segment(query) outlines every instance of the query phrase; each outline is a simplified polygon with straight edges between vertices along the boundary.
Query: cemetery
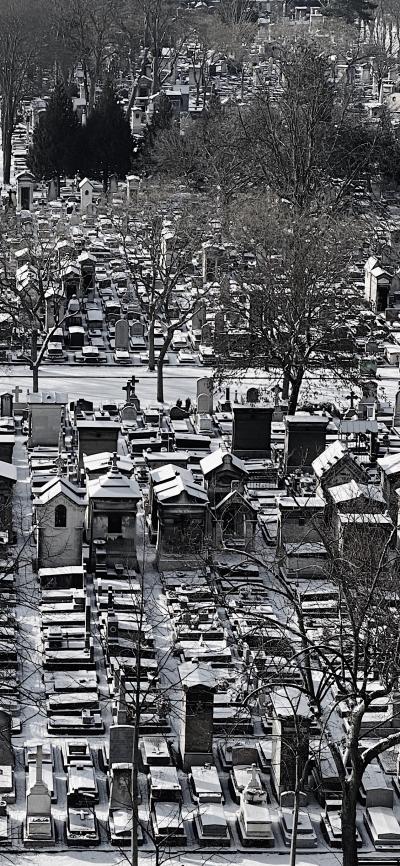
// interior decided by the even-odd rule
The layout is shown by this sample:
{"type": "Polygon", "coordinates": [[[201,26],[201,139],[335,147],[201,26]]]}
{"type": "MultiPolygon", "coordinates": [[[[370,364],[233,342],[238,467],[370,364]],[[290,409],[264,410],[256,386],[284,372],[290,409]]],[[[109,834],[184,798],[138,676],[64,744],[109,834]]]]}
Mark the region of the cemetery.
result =
{"type": "Polygon", "coordinates": [[[396,4],[349,0],[301,6],[270,0],[186,2],[182,0],[59,0],[50,14],[48,0],[37,0],[37,21],[22,0],[7,0],[0,8],[0,110],[1,116],[0,281],[0,863],[56,863],[216,864],[400,864],[400,203],[399,188],[400,30],[396,4]],[[14,67],[6,46],[18,38],[14,67]]]}

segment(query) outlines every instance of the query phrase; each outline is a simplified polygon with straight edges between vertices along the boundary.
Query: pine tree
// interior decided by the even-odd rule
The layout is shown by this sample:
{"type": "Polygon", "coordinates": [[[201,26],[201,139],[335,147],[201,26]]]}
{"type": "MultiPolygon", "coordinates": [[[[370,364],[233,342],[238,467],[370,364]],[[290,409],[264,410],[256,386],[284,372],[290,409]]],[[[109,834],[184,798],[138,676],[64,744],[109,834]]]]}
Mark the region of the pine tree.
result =
{"type": "Polygon", "coordinates": [[[115,172],[119,177],[123,177],[130,171],[133,151],[133,141],[128,120],[118,100],[114,87],[111,82],[107,81],[104,86],[101,96],[95,108],[88,119],[85,132],[86,173],[91,176],[102,180],[104,192],[107,192],[110,175],[115,172]]]}
{"type": "Polygon", "coordinates": [[[154,149],[159,133],[168,130],[173,126],[174,120],[173,110],[171,101],[165,93],[161,91],[158,98],[151,121],[146,128],[143,137],[138,148],[135,164],[135,170],[147,171],[155,164],[154,149]]]}
{"type": "Polygon", "coordinates": [[[73,104],[62,81],[58,81],[50,98],[46,111],[40,116],[39,121],[34,130],[32,144],[29,150],[27,165],[38,179],[56,179],[59,191],[60,183],[60,177],[65,174],[71,176],[75,173],[78,167],[81,138],[81,128],[78,120],[73,110],[73,104]]]}
{"type": "Polygon", "coordinates": [[[374,18],[374,14],[377,7],[377,3],[370,0],[321,0],[321,10],[323,15],[330,17],[343,18],[346,22],[350,24],[358,21],[369,22],[374,18]]]}

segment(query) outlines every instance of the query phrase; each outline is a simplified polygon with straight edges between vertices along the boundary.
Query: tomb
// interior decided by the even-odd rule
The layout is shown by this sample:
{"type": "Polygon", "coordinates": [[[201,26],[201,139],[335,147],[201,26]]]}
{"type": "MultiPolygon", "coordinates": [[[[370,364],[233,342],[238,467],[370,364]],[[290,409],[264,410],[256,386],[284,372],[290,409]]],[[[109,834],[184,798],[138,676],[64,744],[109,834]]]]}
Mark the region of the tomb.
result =
{"type": "Polygon", "coordinates": [[[262,788],[254,764],[252,775],[241,796],[240,801],[240,807],[237,824],[239,834],[242,844],[246,847],[273,847],[275,843],[272,827],[270,812],[267,804],[267,794],[262,788]]]}
{"type": "Polygon", "coordinates": [[[257,403],[250,403],[246,404],[233,404],[233,426],[232,453],[237,457],[245,459],[260,458],[269,458],[271,454],[271,427],[273,411],[273,407],[257,403]]]}
{"type": "Polygon", "coordinates": [[[223,806],[221,802],[207,802],[199,804],[198,811],[195,815],[194,820],[194,824],[200,847],[213,847],[224,848],[230,846],[230,835],[227,821],[225,815],[223,806]]]}
{"type": "Polygon", "coordinates": [[[16,175],[17,193],[17,210],[31,211],[33,204],[33,193],[35,181],[34,175],[29,171],[23,171],[16,175]]]}
{"type": "MultiPolygon", "coordinates": [[[[308,813],[300,809],[298,815],[296,834],[296,850],[306,850],[317,846],[317,838],[313,826],[309,817],[308,813]]],[[[279,821],[284,842],[287,846],[291,845],[293,826],[293,810],[289,807],[282,808],[279,821]]]]}
{"type": "Polygon", "coordinates": [[[305,413],[299,413],[291,416],[287,415],[285,421],[285,467],[287,470],[293,467],[300,467],[304,469],[311,468],[311,465],[318,456],[324,452],[326,445],[326,430],[330,420],[330,416],[317,415],[313,415],[305,413]]]}
{"type": "Polygon", "coordinates": [[[118,447],[118,441],[120,425],[114,421],[107,420],[106,418],[98,418],[94,420],[76,420],[76,428],[78,432],[79,450],[79,465],[83,467],[83,455],[89,456],[105,452],[117,453],[118,447]]]}
{"type": "Polygon", "coordinates": [[[206,763],[213,764],[212,744],[213,740],[213,708],[216,680],[210,667],[202,662],[195,664],[189,662],[179,665],[179,672],[183,690],[183,703],[182,712],[179,717],[180,735],[180,751],[184,769],[188,770],[191,766],[201,766],[206,763]]]}
{"type": "Polygon", "coordinates": [[[33,447],[38,446],[58,446],[61,426],[61,420],[65,407],[68,403],[68,399],[67,395],[52,391],[41,391],[37,393],[30,393],[28,396],[30,427],[30,442],[33,447]]]}
{"type": "Polygon", "coordinates": [[[87,486],[89,503],[87,532],[91,570],[94,570],[96,562],[96,540],[106,541],[106,562],[113,564],[117,561],[124,563],[126,567],[137,568],[136,541],[136,524],[137,506],[142,497],[137,481],[122,474],[117,467],[115,454],[111,468],[106,474],[88,481],[87,486]]]}
{"type": "Polygon", "coordinates": [[[172,802],[154,802],[151,815],[154,837],[156,845],[179,846],[187,846],[187,841],[180,804],[172,802]]]}
{"type": "Polygon", "coordinates": [[[66,836],[67,844],[70,846],[84,847],[99,844],[100,840],[96,816],[93,810],[87,807],[76,808],[68,804],[67,809],[66,836]]]}
{"type": "Polygon", "coordinates": [[[248,477],[248,473],[242,460],[228,452],[224,452],[220,448],[203,457],[200,461],[200,466],[202,471],[211,509],[220,503],[232,491],[232,483],[236,482],[240,485],[244,485],[248,477]]]}
{"type": "Polygon", "coordinates": [[[278,800],[284,791],[294,791],[296,783],[296,763],[301,768],[297,771],[301,774],[308,758],[309,749],[310,712],[306,700],[300,691],[292,687],[287,687],[273,691],[271,695],[271,701],[273,706],[272,739],[271,783],[278,800]]]}
{"type": "Polygon", "coordinates": [[[163,479],[156,483],[157,477],[152,473],[152,493],[151,510],[153,531],[157,530],[156,559],[159,570],[176,568],[178,562],[184,558],[185,568],[197,567],[204,543],[208,503],[208,496],[202,487],[195,483],[192,472],[168,464],[161,470],[163,479]]]}
{"type": "Polygon", "coordinates": [[[41,746],[37,746],[36,765],[36,780],[27,794],[26,801],[26,817],[24,827],[24,844],[34,847],[42,847],[55,842],[54,827],[51,809],[51,796],[46,784],[43,782],[42,773],[42,755],[41,746]]]}
{"type": "Polygon", "coordinates": [[[74,566],[80,565],[82,561],[82,548],[84,524],[87,501],[83,490],[65,478],[58,475],[43,486],[33,502],[36,520],[37,559],[39,568],[57,567],[69,565],[74,566]]]}
{"type": "Polygon", "coordinates": [[[368,478],[363,468],[356,461],[347,448],[341,441],[337,440],[330,445],[317,457],[312,461],[312,467],[317,480],[317,492],[323,495],[327,488],[333,486],[349,482],[353,479],[362,483],[368,483],[368,478]]]}

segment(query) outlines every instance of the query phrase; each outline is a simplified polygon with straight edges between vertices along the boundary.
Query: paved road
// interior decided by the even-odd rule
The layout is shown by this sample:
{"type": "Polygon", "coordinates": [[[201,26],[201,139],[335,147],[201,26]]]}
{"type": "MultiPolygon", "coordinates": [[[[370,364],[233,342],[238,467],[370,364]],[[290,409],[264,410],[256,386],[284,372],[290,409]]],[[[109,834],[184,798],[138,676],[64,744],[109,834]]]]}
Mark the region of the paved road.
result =
{"type": "MultiPolygon", "coordinates": [[[[118,367],[114,366],[102,367],[48,365],[41,368],[39,380],[39,388],[67,392],[70,398],[85,397],[98,403],[123,401],[125,396],[122,387],[133,372],[139,380],[136,391],[144,406],[156,400],[156,376],[144,367],[118,367]]],[[[194,399],[196,395],[196,382],[200,377],[211,375],[212,370],[202,367],[194,366],[176,367],[171,365],[164,370],[165,402],[174,404],[178,397],[184,399],[188,396],[194,399]]],[[[301,399],[322,400],[335,400],[344,407],[349,405],[345,398],[350,387],[334,380],[330,373],[319,377],[314,374],[306,381],[301,394],[301,399]]],[[[19,365],[14,367],[4,365],[0,370],[0,393],[14,389],[17,384],[23,391],[21,399],[24,399],[27,388],[31,390],[32,382],[28,368],[19,365]]],[[[392,367],[378,368],[379,393],[393,403],[400,381],[399,369],[392,367]]],[[[271,389],[277,380],[272,376],[263,375],[256,377],[250,374],[240,380],[231,382],[231,395],[233,399],[235,390],[243,395],[249,386],[254,384],[271,389]]],[[[216,387],[217,392],[223,390],[216,387]]]]}

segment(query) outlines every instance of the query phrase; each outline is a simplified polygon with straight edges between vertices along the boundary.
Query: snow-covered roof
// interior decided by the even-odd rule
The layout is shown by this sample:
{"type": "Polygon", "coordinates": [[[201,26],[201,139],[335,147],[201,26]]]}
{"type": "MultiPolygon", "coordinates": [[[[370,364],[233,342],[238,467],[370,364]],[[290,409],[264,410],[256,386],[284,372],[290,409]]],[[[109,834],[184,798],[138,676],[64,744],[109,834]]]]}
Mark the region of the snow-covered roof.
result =
{"type": "Polygon", "coordinates": [[[181,681],[183,686],[189,688],[198,685],[204,686],[212,689],[216,688],[217,682],[211,667],[205,663],[200,661],[195,664],[191,662],[186,662],[179,665],[179,672],[181,681]]]}
{"type": "Polygon", "coordinates": [[[340,440],[336,440],[323,451],[312,463],[312,467],[316,476],[320,478],[330,469],[343,459],[348,452],[347,448],[340,440]]]}
{"type": "MultiPolygon", "coordinates": [[[[9,463],[4,461],[0,461],[0,477],[5,478],[13,482],[17,482],[17,471],[16,467],[9,463]]],[[[1,441],[5,441],[3,436],[1,441]]]]}
{"type": "Polygon", "coordinates": [[[39,507],[45,505],[58,496],[61,495],[80,506],[85,506],[87,502],[85,492],[67,479],[60,476],[55,476],[42,487],[33,504],[39,507]]]}
{"type": "Polygon", "coordinates": [[[352,481],[329,488],[329,492],[335,503],[340,504],[338,503],[349,501],[363,497],[372,501],[385,504],[385,499],[379,486],[371,484],[363,484],[358,482],[354,479],[350,480],[352,481]]]}
{"type": "Polygon", "coordinates": [[[395,474],[400,473],[400,452],[386,455],[385,456],[377,459],[377,465],[381,468],[385,475],[389,477],[395,474]]]}
{"type": "Polygon", "coordinates": [[[103,476],[87,481],[88,494],[90,499],[117,499],[134,500],[139,501],[141,498],[141,492],[136,479],[127,477],[126,475],[122,475],[120,471],[113,465],[109,471],[103,476]]]}
{"type": "Polygon", "coordinates": [[[204,476],[205,476],[224,464],[224,463],[231,464],[246,475],[248,474],[243,461],[235,456],[228,452],[223,452],[221,448],[220,448],[208,454],[200,460],[200,466],[204,476]]]}
{"type": "MultiPolygon", "coordinates": [[[[92,473],[103,469],[105,472],[111,465],[113,456],[111,452],[107,451],[91,455],[83,455],[83,463],[85,471],[92,473]]],[[[116,462],[117,469],[126,473],[132,473],[133,469],[133,462],[131,458],[117,453],[116,462]]]]}
{"type": "Polygon", "coordinates": [[[195,482],[191,471],[171,464],[166,465],[150,472],[154,487],[154,494],[159,502],[164,502],[177,497],[184,493],[190,498],[205,504],[209,501],[206,491],[195,482]]]}

